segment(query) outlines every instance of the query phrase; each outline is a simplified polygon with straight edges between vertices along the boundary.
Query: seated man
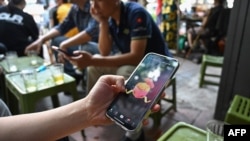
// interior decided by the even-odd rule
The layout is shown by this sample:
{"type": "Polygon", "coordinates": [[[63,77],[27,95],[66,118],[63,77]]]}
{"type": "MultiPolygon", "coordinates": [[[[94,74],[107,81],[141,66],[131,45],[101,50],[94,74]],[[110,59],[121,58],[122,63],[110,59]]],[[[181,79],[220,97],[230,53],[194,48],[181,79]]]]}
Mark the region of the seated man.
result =
{"type": "MultiPolygon", "coordinates": [[[[52,28],[63,22],[64,20],[67,16],[72,6],[72,3],[69,3],[68,0],[55,0],[56,4],[56,6],[52,7],[49,11],[50,24],[50,28],[52,28]]],[[[70,30],[66,33],[64,35],[58,36],[52,39],[52,45],[59,46],[59,45],[62,41],[67,39],[68,38],[72,37],[78,33],[78,29],[76,27],[70,30]],[[53,45],[53,41],[58,39],[60,41],[54,41],[58,43],[54,44],[53,45]]]]}
{"type": "MultiPolygon", "coordinates": [[[[24,52],[26,47],[32,42],[38,39],[39,33],[39,31],[36,23],[33,17],[29,14],[24,12],[23,9],[25,8],[26,4],[25,0],[11,0],[7,5],[0,8],[0,43],[2,43],[2,49],[4,49],[3,46],[4,45],[8,51],[16,51],[19,57],[20,56],[24,56],[25,54],[24,52]]],[[[42,53],[39,49],[40,56],[42,56],[42,53]]]]}
{"type": "Polygon", "coordinates": [[[204,48],[202,49],[209,50],[209,48],[210,47],[206,46],[206,39],[211,37],[215,35],[218,32],[215,27],[221,11],[224,9],[223,6],[223,1],[225,0],[214,0],[214,7],[210,9],[207,15],[203,20],[202,25],[198,27],[190,28],[187,33],[188,45],[189,48],[194,49],[199,42],[199,40],[201,44],[200,46],[204,48]]]}
{"type": "MultiPolygon", "coordinates": [[[[42,36],[26,48],[26,52],[29,50],[35,49],[39,51],[41,48],[43,43],[51,39],[60,35],[63,35],[75,27],[77,27],[79,32],[78,34],[59,43],[53,43],[51,44],[57,45],[63,50],[67,51],[72,52],[75,50],[78,50],[78,46],[82,46],[83,50],[84,50],[92,54],[94,54],[98,53],[97,43],[99,27],[97,22],[91,16],[89,12],[90,7],[90,3],[89,0],[75,0],[72,6],[68,15],[64,20],[64,21],[57,26],[53,28],[46,34],[42,36]]],[[[65,65],[65,72],[72,76],[76,78],[77,82],[81,81],[81,76],[77,75],[75,72],[75,70],[70,62],[66,61],[64,67],[65,65]]],[[[64,59],[62,57],[62,53],[59,53],[57,58],[59,62],[64,62],[64,59]]]]}

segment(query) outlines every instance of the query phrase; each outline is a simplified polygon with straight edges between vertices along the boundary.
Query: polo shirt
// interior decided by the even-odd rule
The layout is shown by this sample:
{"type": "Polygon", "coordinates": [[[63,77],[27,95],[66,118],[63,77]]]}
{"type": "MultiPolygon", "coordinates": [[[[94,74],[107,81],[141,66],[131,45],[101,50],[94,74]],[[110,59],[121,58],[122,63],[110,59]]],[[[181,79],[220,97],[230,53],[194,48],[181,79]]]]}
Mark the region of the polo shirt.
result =
{"type": "Polygon", "coordinates": [[[69,12],[69,13],[62,23],[55,27],[60,33],[62,35],[63,35],[69,31],[71,29],[75,27],[77,27],[77,28],[79,32],[84,31],[85,31],[92,37],[92,41],[97,42],[98,40],[99,29],[99,25],[97,21],[93,18],[92,17],[89,11],[90,11],[90,4],[89,0],[85,3],[83,10],[82,10],[75,4],[73,4],[69,12]]]}
{"type": "MultiPolygon", "coordinates": [[[[50,19],[53,20],[54,24],[53,26],[55,26],[59,24],[60,23],[62,23],[67,16],[71,8],[72,4],[70,3],[62,3],[61,5],[57,6],[54,7],[50,9],[49,13],[50,15],[50,19]]],[[[63,35],[68,38],[72,37],[78,33],[78,30],[75,26],[74,28],[70,30],[65,34],[63,35]]]]}
{"type": "Polygon", "coordinates": [[[110,33],[112,37],[114,42],[119,49],[122,53],[126,53],[130,52],[130,44],[132,40],[136,40],[143,39],[147,38],[147,44],[146,49],[144,54],[146,54],[150,52],[153,52],[158,53],[164,55],[171,56],[171,54],[169,53],[167,45],[158,27],[153,19],[149,13],[140,4],[132,2],[126,2],[128,3],[121,2],[121,8],[120,23],[121,24],[117,25],[114,19],[110,18],[109,21],[110,33]]]}

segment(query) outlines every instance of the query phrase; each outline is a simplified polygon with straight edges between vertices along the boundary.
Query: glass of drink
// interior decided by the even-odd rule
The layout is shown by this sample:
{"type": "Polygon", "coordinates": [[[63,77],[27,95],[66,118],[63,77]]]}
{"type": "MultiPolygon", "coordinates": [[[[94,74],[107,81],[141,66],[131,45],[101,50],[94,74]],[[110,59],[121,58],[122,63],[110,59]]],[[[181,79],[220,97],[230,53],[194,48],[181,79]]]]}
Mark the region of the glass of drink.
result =
{"type": "Polygon", "coordinates": [[[21,75],[23,79],[25,88],[27,92],[33,92],[37,90],[37,77],[36,70],[34,69],[26,69],[21,71],[21,75]]]}
{"type": "Polygon", "coordinates": [[[10,72],[14,72],[18,71],[17,64],[17,62],[18,56],[16,51],[9,51],[7,52],[6,53],[6,61],[8,68],[10,72]]]}
{"type": "Polygon", "coordinates": [[[30,61],[31,65],[35,65],[34,66],[38,64],[37,58],[38,54],[39,53],[35,50],[30,50],[30,52],[29,50],[27,54],[30,58],[30,61]]]}
{"type": "Polygon", "coordinates": [[[59,85],[64,83],[64,65],[61,63],[54,63],[56,64],[52,64],[49,68],[51,72],[54,82],[56,85],[59,85]]]}

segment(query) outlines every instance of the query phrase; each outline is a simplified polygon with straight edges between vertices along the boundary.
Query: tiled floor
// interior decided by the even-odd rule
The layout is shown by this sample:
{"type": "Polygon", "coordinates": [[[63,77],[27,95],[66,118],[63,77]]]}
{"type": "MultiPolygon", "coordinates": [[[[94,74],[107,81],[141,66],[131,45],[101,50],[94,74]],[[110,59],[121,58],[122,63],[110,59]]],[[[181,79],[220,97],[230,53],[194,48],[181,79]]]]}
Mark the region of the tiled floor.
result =
{"type": "MultiPolygon", "coordinates": [[[[146,141],[155,141],[159,137],[161,133],[163,133],[168,130],[171,126],[180,121],[182,121],[191,124],[200,128],[205,129],[205,125],[207,121],[213,119],[214,110],[217,96],[218,86],[204,86],[203,88],[199,88],[198,84],[199,80],[199,75],[200,65],[199,65],[188,60],[181,59],[183,58],[176,57],[181,63],[180,67],[176,75],[177,100],[177,110],[176,112],[172,110],[163,117],[161,122],[161,126],[157,129],[152,129],[152,119],[149,119],[150,122],[149,125],[144,127],[146,136],[146,141]]],[[[47,98],[40,101],[37,106],[37,111],[40,111],[52,108],[52,105],[49,98],[47,98]]],[[[62,93],[59,94],[60,101],[62,105],[72,102],[71,96],[66,95],[62,93]]],[[[72,141],[82,141],[82,138],[80,132],[71,135],[70,137],[72,141]]],[[[80,84],[78,87],[80,97],[84,97],[84,91],[80,84]]],[[[220,73],[221,69],[208,68],[215,73],[220,73]]],[[[167,94],[171,94],[171,87],[165,90],[167,94]]],[[[163,109],[167,103],[163,103],[163,109]]]]}

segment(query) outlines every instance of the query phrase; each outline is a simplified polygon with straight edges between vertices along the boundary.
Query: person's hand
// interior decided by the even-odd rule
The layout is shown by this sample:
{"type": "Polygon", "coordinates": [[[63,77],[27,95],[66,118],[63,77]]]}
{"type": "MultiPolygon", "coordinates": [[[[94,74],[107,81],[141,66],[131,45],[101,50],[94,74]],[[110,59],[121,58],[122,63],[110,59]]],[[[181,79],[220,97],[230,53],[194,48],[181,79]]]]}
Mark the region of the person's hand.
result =
{"type": "Polygon", "coordinates": [[[125,91],[124,84],[124,77],[116,75],[102,75],[98,80],[87,96],[86,98],[87,100],[86,104],[88,104],[87,107],[89,107],[89,111],[87,113],[91,122],[92,122],[91,125],[104,125],[114,123],[105,115],[108,107],[114,99],[116,95],[120,92],[121,92],[125,91]]]}
{"type": "MultiPolygon", "coordinates": [[[[92,125],[105,125],[114,123],[110,120],[110,119],[106,117],[106,111],[108,107],[114,99],[119,92],[123,92],[126,90],[125,89],[124,85],[125,81],[124,77],[116,75],[102,75],[92,89],[86,97],[87,101],[86,103],[88,108],[89,109],[87,113],[91,122],[92,125]]],[[[159,104],[155,104],[151,110],[151,112],[156,112],[160,110],[160,106],[159,104]]],[[[143,121],[143,125],[146,125],[148,122],[147,118],[143,121]]]]}
{"type": "Polygon", "coordinates": [[[58,62],[60,63],[64,63],[65,61],[65,59],[63,58],[65,58],[63,53],[58,52],[57,57],[58,62]]]}
{"type": "Polygon", "coordinates": [[[94,4],[91,4],[90,13],[93,18],[100,23],[105,22],[107,22],[109,18],[110,17],[106,17],[103,15],[102,14],[99,10],[98,12],[98,9],[94,8],[93,5],[94,4]]]}
{"type": "MultiPolygon", "coordinates": [[[[63,63],[65,63],[65,56],[67,56],[63,53],[58,51],[57,58],[58,62],[63,63]]],[[[67,50],[60,46],[59,48],[64,51],[67,52],[67,50]]]]}
{"type": "Polygon", "coordinates": [[[26,47],[24,53],[27,54],[29,54],[27,53],[31,50],[36,50],[36,52],[40,52],[41,48],[43,44],[43,40],[40,38],[38,39],[26,47]]]}
{"type": "MultiPolygon", "coordinates": [[[[63,63],[65,63],[65,54],[60,52],[58,52],[57,57],[58,62],[63,63]]],[[[64,41],[60,43],[59,48],[64,51],[67,52],[67,47],[65,45],[65,41],[64,41]]]]}
{"type": "Polygon", "coordinates": [[[64,55],[64,59],[65,58],[71,62],[75,67],[76,65],[78,69],[83,69],[92,64],[91,61],[92,63],[92,56],[93,58],[92,54],[89,53],[85,51],[81,51],[78,50],[73,52],[76,56],[68,56],[64,55]]]}

